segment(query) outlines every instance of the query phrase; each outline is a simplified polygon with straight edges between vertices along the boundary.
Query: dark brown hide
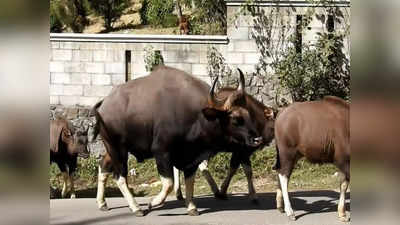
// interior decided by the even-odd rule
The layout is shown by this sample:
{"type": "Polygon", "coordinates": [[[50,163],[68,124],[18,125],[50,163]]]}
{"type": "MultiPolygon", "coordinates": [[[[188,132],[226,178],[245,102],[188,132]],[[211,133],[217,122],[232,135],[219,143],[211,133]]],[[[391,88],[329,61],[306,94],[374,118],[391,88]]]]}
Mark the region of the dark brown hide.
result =
{"type": "MultiPolygon", "coordinates": [[[[173,166],[183,171],[186,179],[190,180],[202,161],[219,152],[234,146],[255,147],[259,146],[261,138],[247,109],[245,104],[239,105],[233,96],[229,109],[217,107],[218,103],[208,100],[213,99],[214,93],[206,83],[177,69],[164,66],[159,66],[150,75],[130,81],[115,88],[111,92],[104,100],[96,104],[93,109],[97,121],[94,134],[100,133],[108,153],[111,158],[112,166],[108,168],[114,171],[107,171],[107,165],[102,165],[101,171],[112,172],[123,181],[126,177],[128,170],[127,166],[128,152],[132,153],[139,162],[154,157],[156,161],[158,171],[162,178],[173,180],[173,166]],[[234,121],[238,117],[242,117],[243,121],[239,124],[234,121]]],[[[169,183],[162,186],[165,194],[170,190],[169,183]]],[[[139,212],[136,206],[130,205],[135,211],[139,212]]],[[[121,185],[122,190],[127,187],[121,185]]],[[[246,151],[247,147],[241,150],[246,151]]],[[[235,94],[242,90],[237,90],[235,94]]]]}

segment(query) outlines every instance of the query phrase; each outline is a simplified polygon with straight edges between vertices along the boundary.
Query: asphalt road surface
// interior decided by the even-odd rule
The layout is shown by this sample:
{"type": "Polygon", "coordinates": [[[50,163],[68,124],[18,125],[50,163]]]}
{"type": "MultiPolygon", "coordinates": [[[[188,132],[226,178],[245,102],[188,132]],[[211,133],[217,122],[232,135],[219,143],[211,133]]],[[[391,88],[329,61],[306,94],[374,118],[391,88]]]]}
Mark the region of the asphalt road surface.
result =
{"type": "MultiPolygon", "coordinates": [[[[134,217],[123,198],[106,198],[110,210],[106,212],[101,211],[97,209],[96,200],[92,198],[72,199],[58,199],[50,200],[50,224],[59,225],[84,225],[95,224],[110,225],[114,224],[157,225],[248,225],[277,224],[326,225],[342,225],[347,223],[340,222],[337,218],[337,205],[339,194],[333,191],[307,191],[291,193],[292,206],[296,212],[297,221],[290,221],[285,214],[282,214],[275,209],[275,193],[258,193],[259,201],[258,205],[250,202],[246,195],[242,194],[230,195],[228,200],[217,200],[212,196],[195,196],[195,200],[200,214],[199,216],[188,216],[183,201],[177,201],[174,197],[170,196],[162,207],[152,210],[143,217],[134,217]]],[[[143,209],[147,209],[147,204],[150,198],[146,197],[137,197],[136,199],[143,209]]],[[[349,209],[349,196],[347,196],[346,205],[348,211],[349,209]]]]}

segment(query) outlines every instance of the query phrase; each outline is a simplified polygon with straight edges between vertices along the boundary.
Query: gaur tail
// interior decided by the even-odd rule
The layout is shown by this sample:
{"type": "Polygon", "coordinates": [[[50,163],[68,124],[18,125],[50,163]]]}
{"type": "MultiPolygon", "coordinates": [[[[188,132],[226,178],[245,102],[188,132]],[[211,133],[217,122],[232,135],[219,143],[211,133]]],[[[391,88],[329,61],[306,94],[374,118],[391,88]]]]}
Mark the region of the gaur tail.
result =
{"type": "Polygon", "coordinates": [[[90,114],[95,116],[96,120],[96,124],[95,124],[93,133],[93,137],[92,141],[95,141],[100,131],[100,126],[102,122],[102,119],[100,115],[97,110],[101,105],[103,101],[103,99],[95,104],[91,110],[90,114]]]}
{"type": "Polygon", "coordinates": [[[277,146],[276,147],[276,160],[275,164],[272,168],[273,170],[277,170],[281,168],[281,166],[279,156],[279,150],[277,146]]]}
{"type": "MultiPolygon", "coordinates": [[[[103,142],[105,141],[109,142],[112,140],[111,139],[101,116],[98,112],[97,110],[101,105],[104,101],[102,100],[95,104],[91,110],[90,115],[94,115],[96,119],[96,123],[94,127],[93,136],[92,142],[93,141],[97,138],[97,137],[100,132],[101,129],[103,129],[102,134],[103,142]]],[[[113,163],[114,173],[115,171],[114,175],[119,174],[117,175],[121,175],[123,171],[121,165],[117,159],[119,158],[119,154],[112,149],[108,149],[106,146],[107,153],[110,154],[112,163],[113,163]]],[[[111,143],[108,144],[113,144],[111,143]]]]}

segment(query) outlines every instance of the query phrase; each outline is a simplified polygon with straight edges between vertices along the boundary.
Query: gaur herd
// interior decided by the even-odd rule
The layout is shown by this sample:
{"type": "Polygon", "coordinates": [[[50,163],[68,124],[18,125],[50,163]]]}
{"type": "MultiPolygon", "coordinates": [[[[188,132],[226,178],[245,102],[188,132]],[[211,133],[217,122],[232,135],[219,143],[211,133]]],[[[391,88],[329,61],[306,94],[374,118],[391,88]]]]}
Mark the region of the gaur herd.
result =
{"type": "MultiPolygon", "coordinates": [[[[155,158],[157,169],[161,179],[162,189],[148,204],[148,210],[162,205],[171,191],[175,191],[177,199],[183,200],[179,182],[179,172],[183,171],[186,194],[185,199],[188,215],[194,216],[199,215],[193,197],[196,169],[200,168],[216,198],[225,198],[230,181],[240,165],[243,167],[248,183],[249,197],[254,202],[258,201],[253,183],[250,156],[258,150],[268,145],[275,139],[276,151],[276,163],[274,168],[278,173],[278,187],[276,195],[276,205],[278,210],[286,213],[289,219],[296,220],[288,194],[289,179],[297,160],[303,157],[314,163],[333,163],[344,175],[340,187],[340,195],[338,207],[338,216],[341,221],[349,221],[345,208],[345,195],[350,179],[350,154],[349,103],[337,97],[327,96],[320,100],[307,102],[296,102],[277,111],[272,108],[264,105],[246,92],[243,72],[239,69],[239,84],[237,88],[223,87],[216,91],[217,77],[211,87],[204,82],[182,71],[166,66],[159,66],[148,76],[129,81],[113,88],[109,95],[93,106],[91,114],[95,116],[94,140],[99,134],[107,151],[100,161],[98,172],[97,205],[99,209],[104,211],[109,210],[104,195],[107,178],[111,175],[135,216],[144,216],[145,212],[134,199],[127,185],[128,165],[128,154],[131,153],[139,163],[150,158],[155,158]],[[228,174],[219,189],[207,168],[208,160],[220,152],[232,152],[228,174]]],[[[60,118],[50,122],[50,161],[56,163],[62,172],[64,181],[62,196],[66,198],[69,180],[71,197],[75,199],[73,176],[76,166],[78,156],[89,157],[87,130],[76,129],[65,119],[60,118]]]]}

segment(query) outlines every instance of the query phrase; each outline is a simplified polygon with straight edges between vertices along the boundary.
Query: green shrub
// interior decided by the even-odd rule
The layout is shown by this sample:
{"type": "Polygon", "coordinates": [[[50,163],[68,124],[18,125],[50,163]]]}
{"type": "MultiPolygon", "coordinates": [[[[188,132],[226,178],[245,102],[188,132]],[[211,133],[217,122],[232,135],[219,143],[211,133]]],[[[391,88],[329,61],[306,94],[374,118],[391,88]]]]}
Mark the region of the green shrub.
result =
{"type": "Polygon", "coordinates": [[[98,15],[102,16],[105,22],[105,27],[108,32],[112,29],[112,24],[116,21],[122,16],[123,12],[126,8],[128,8],[131,3],[130,0],[91,0],[91,5],[93,9],[98,15]]]}
{"type": "Polygon", "coordinates": [[[164,63],[164,61],[160,51],[158,50],[154,50],[153,46],[150,45],[144,48],[145,53],[144,57],[145,67],[146,71],[150,72],[151,71],[158,65],[163,65],[164,63]]]}
{"type": "Polygon", "coordinates": [[[174,10],[175,4],[173,0],[143,0],[142,4],[142,8],[140,13],[142,18],[142,22],[145,24],[149,24],[155,27],[164,26],[165,24],[164,22],[170,14],[172,14],[174,10]]]}
{"type": "Polygon", "coordinates": [[[314,46],[303,44],[301,53],[297,53],[294,45],[286,50],[281,60],[278,60],[274,65],[275,71],[280,81],[281,85],[288,89],[294,101],[309,101],[319,99],[327,95],[334,95],[348,100],[350,96],[350,67],[349,62],[342,50],[343,46],[343,36],[335,34],[318,34],[318,41],[314,46]]]}
{"type": "Polygon", "coordinates": [[[171,27],[176,27],[178,23],[178,17],[176,15],[170,14],[168,15],[167,15],[162,23],[162,27],[166,27],[164,28],[171,27]]]}

